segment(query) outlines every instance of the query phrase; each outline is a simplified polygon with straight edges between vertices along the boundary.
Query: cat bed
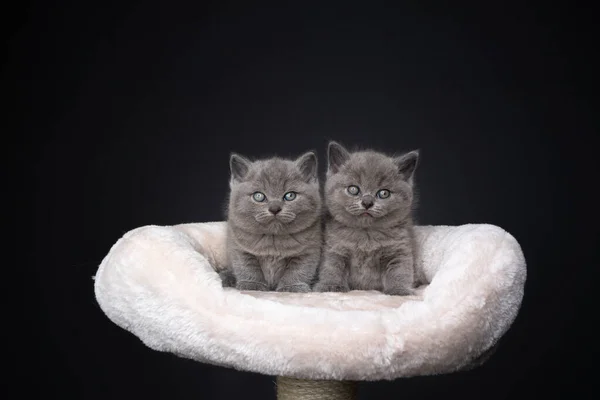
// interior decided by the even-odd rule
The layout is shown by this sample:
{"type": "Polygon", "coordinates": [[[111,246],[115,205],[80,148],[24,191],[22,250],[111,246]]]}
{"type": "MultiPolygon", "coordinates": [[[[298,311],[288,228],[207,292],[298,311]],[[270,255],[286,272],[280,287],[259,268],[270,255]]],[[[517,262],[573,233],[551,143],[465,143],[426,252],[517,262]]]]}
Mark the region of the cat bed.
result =
{"type": "Polygon", "coordinates": [[[136,336],[149,348],[214,365],[299,380],[359,381],[390,380],[403,377],[449,373],[477,365],[510,327],[520,308],[526,277],[526,263],[521,249],[515,238],[499,227],[487,224],[471,224],[456,226],[416,226],[417,268],[427,283],[412,297],[389,296],[375,291],[353,291],[346,293],[294,293],[242,291],[232,288],[223,288],[218,272],[224,268],[225,222],[218,221],[167,226],[145,226],[129,231],[114,244],[99,266],[94,282],[95,296],[102,310],[112,322],[136,336]]]}

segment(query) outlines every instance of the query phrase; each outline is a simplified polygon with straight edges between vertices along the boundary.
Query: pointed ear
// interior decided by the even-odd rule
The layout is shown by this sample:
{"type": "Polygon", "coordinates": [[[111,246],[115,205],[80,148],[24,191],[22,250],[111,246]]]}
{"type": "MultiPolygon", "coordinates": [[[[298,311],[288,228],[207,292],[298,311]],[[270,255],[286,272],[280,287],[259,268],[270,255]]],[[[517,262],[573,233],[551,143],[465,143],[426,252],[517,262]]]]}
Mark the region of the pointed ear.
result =
{"type": "Polygon", "coordinates": [[[413,177],[418,163],[420,150],[414,150],[405,154],[394,159],[394,161],[398,167],[398,171],[405,181],[412,183],[413,177]]]}
{"type": "Polygon", "coordinates": [[[318,166],[316,152],[310,151],[300,156],[296,161],[296,164],[301,173],[303,177],[308,183],[317,179],[318,171],[318,166]]]}
{"type": "Polygon", "coordinates": [[[337,173],[341,167],[350,157],[350,153],[341,145],[335,141],[331,141],[328,146],[327,154],[328,156],[328,172],[333,173],[337,173]]]}
{"type": "Polygon", "coordinates": [[[243,180],[247,173],[248,172],[251,161],[237,154],[233,153],[230,157],[230,166],[231,180],[239,181],[243,180]]]}

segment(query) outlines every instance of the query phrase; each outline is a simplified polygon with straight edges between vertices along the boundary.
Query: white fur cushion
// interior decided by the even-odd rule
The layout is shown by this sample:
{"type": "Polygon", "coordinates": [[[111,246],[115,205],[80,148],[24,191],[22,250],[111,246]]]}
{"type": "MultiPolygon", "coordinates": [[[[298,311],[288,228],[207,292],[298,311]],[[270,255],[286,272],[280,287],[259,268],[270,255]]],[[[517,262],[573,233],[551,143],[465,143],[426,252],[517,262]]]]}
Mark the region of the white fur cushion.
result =
{"type": "Polygon", "coordinates": [[[378,380],[452,372],[467,367],[492,347],[511,325],[520,308],[526,277],[526,265],[520,246],[512,236],[497,226],[484,224],[453,226],[416,226],[419,251],[417,264],[430,283],[415,297],[387,296],[377,292],[309,293],[241,292],[231,288],[223,289],[217,271],[223,266],[225,223],[220,221],[169,226],[146,226],[132,230],[118,240],[101,263],[95,277],[95,294],[101,308],[114,323],[138,337],[150,348],[207,363],[266,374],[312,379],[378,380]]]}

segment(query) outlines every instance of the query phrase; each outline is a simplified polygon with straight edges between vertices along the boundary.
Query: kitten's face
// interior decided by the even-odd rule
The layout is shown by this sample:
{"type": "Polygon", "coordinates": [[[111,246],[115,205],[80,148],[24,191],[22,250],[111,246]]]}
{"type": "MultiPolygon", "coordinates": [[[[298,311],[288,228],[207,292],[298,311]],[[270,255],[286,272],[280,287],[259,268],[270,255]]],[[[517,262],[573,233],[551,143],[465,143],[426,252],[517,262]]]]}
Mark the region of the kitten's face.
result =
{"type": "Polygon", "coordinates": [[[312,152],[308,152],[294,161],[277,158],[252,162],[238,155],[232,155],[230,160],[231,172],[230,186],[231,190],[228,211],[228,218],[235,226],[249,233],[268,234],[286,234],[298,232],[307,228],[318,220],[321,210],[321,202],[317,172],[317,162],[316,155],[312,152]]]}
{"type": "Polygon", "coordinates": [[[412,209],[413,199],[413,177],[418,158],[418,152],[414,151],[397,158],[389,157],[383,154],[371,151],[365,151],[350,153],[339,144],[332,142],[328,149],[328,172],[325,187],[326,205],[334,218],[348,226],[359,227],[382,227],[391,226],[409,217],[412,209]]]}

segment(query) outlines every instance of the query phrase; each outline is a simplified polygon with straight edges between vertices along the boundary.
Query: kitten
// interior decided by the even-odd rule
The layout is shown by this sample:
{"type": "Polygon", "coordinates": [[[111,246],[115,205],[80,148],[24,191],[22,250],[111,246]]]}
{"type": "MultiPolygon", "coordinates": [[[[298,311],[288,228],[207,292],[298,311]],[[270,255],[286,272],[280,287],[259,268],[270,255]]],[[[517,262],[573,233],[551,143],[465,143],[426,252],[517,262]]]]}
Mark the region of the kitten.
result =
{"type": "Polygon", "coordinates": [[[234,286],[240,290],[271,290],[293,292],[310,292],[321,256],[322,240],[321,214],[322,200],[319,188],[317,158],[315,152],[307,152],[295,160],[284,159],[276,157],[264,160],[252,161],[233,153],[230,158],[230,192],[227,210],[227,256],[230,269],[222,272],[223,286],[234,286]]]}
{"type": "Polygon", "coordinates": [[[312,290],[322,292],[342,292],[350,290],[376,290],[391,295],[408,295],[414,293],[415,283],[412,210],[414,197],[413,188],[414,174],[418,163],[419,151],[415,150],[398,157],[391,157],[375,151],[360,151],[352,153],[336,142],[330,142],[328,148],[328,168],[324,191],[326,213],[324,259],[318,274],[318,281],[312,290]]]}

